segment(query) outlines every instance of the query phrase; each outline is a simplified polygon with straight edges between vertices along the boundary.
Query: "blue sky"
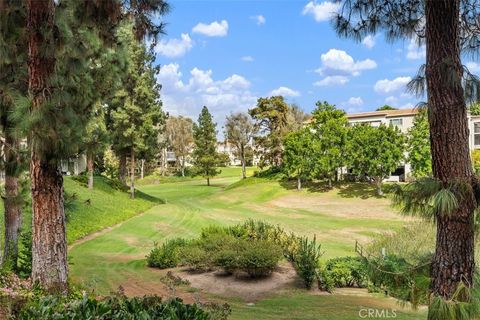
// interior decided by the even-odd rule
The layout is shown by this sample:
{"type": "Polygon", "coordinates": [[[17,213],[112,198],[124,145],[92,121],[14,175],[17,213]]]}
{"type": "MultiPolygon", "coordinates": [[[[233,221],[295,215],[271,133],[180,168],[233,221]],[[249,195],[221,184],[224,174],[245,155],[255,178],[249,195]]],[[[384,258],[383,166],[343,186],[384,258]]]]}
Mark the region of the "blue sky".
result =
{"type": "MultiPolygon", "coordinates": [[[[257,98],[277,94],[283,94],[288,102],[295,103],[308,113],[313,109],[317,100],[325,100],[349,112],[371,111],[385,104],[400,108],[412,108],[419,100],[405,92],[405,85],[425,59],[424,48],[418,48],[413,41],[407,40],[392,44],[385,42],[381,34],[366,39],[361,43],[337,37],[329,21],[329,14],[336,10],[336,4],[326,1],[236,1],[232,0],[216,1],[198,1],[171,1],[172,11],[164,20],[168,23],[167,34],[156,47],[157,62],[162,67],[157,80],[162,84],[162,96],[165,110],[175,115],[181,114],[196,119],[203,105],[207,105],[220,127],[229,112],[244,111],[254,106],[257,98]]],[[[467,62],[471,71],[480,71],[480,63],[467,62]]]]}

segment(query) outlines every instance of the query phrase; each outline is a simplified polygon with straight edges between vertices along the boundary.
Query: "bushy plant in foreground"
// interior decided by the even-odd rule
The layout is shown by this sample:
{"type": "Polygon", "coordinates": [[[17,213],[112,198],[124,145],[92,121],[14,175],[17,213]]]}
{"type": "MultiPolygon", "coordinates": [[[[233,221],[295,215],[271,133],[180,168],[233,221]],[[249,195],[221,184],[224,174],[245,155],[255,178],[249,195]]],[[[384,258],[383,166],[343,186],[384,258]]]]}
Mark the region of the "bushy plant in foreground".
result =
{"type": "Polygon", "coordinates": [[[211,318],[208,312],[203,310],[196,304],[190,305],[183,303],[181,299],[175,299],[164,302],[158,296],[151,296],[128,298],[121,295],[107,297],[105,300],[99,300],[86,296],[80,299],[71,300],[67,301],[57,296],[48,296],[28,304],[20,313],[19,319],[26,320],[42,319],[43,320],[73,320],[77,319],[120,320],[152,319],[161,320],[209,320],[211,318]]]}
{"type": "Polygon", "coordinates": [[[264,240],[258,240],[256,241],[244,241],[241,245],[242,249],[239,253],[239,260],[238,265],[239,269],[247,273],[252,278],[267,276],[275,269],[282,256],[282,251],[280,247],[271,242],[264,240]]]}
{"type": "Polygon", "coordinates": [[[323,253],[321,251],[321,246],[317,244],[315,236],[311,241],[306,237],[300,239],[299,249],[295,258],[294,264],[298,274],[302,279],[307,289],[311,289],[313,283],[317,276],[317,269],[319,265],[319,260],[323,253]]]}
{"type": "Polygon", "coordinates": [[[365,287],[367,284],[367,266],[365,261],[360,257],[341,257],[328,260],[324,266],[325,271],[324,276],[330,278],[333,286],[338,288],[345,287],[365,287]]]}
{"type": "Polygon", "coordinates": [[[187,241],[181,238],[177,238],[168,240],[160,246],[156,242],[153,248],[147,257],[147,262],[150,267],[154,267],[162,269],[176,267],[180,261],[178,253],[178,249],[186,245],[187,241]]]}

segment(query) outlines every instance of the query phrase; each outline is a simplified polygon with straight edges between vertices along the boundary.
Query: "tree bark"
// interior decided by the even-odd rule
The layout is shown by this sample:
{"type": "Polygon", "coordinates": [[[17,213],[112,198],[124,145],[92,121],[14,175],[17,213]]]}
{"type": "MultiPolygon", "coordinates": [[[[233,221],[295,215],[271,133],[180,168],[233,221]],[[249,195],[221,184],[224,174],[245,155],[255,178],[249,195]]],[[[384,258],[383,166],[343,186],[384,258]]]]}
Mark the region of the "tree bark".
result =
{"type": "Polygon", "coordinates": [[[93,177],[94,175],[94,157],[93,153],[89,152],[87,152],[87,163],[88,181],[88,189],[93,189],[94,183],[93,177]]]}
{"type": "MultiPolygon", "coordinates": [[[[67,283],[68,270],[67,261],[67,252],[64,209],[63,204],[63,178],[59,169],[56,159],[48,159],[46,155],[37,153],[41,137],[31,136],[31,145],[30,173],[31,181],[32,205],[33,214],[32,219],[32,280],[48,291],[66,293],[68,288],[67,283]]],[[[54,27],[55,6],[53,0],[28,0],[27,5],[28,51],[28,58],[29,92],[32,99],[32,110],[41,109],[51,91],[48,82],[55,69],[55,57],[53,53],[55,44],[54,27]]]]}
{"type": "Polygon", "coordinates": [[[207,186],[210,186],[210,179],[211,178],[207,177],[207,186]]]}
{"type": "Polygon", "coordinates": [[[331,189],[332,189],[332,179],[330,178],[328,178],[328,188],[331,189]]]}
{"type": "Polygon", "coordinates": [[[22,211],[22,200],[20,194],[18,179],[20,163],[19,150],[19,141],[15,138],[5,129],[5,143],[4,147],[5,161],[5,187],[4,210],[5,234],[4,249],[2,265],[11,267],[15,270],[17,266],[18,254],[18,242],[21,225],[22,211]]]}
{"type": "Polygon", "coordinates": [[[375,180],[376,192],[377,196],[383,196],[382,185],[382,179],[383,181],[382,177],[379,177],[375,178],[375,180]]]}
{"type": "Polygon", "coordinates": [[[120,154],[119,161],[119,180],[124,184],[122,185],[127,186],[127,157],[126,153],[122,151],[120,154]]]}
{"type": "Polygon", "coordinates": [[[182,177],[185,177],[185,156],[182,156],[181,167],[181,171],[182,177]]]}
{"type": "Polygon", "coordinates": [[[297,179],[297,190],[300,191],[302,187],[302,184],[300,176],[298,176],[297,179]]]}
{"type": "Polygon", "coordinates": [[[130,198],[133,199],[135,198],[135,156],[135,152],[133,147],[131,148],[130,167],[130,198]]]}
{"type": "MultiPolygon", "coordinates": [[[[467,117],[467,112],[461,80],[463,70],[460,59],[459,30],[459,0],[427,0],[425,4],[426,18],[426,42],[427,46],[426,69],[427,84],[432,162],[433,176],[445,184],[451,182],[458,182],[470,185],[474,176],[471,163],[468,141],[469,135],[467,117]]],[[[431,269],[432,282],[431,286],[433,294],[447,299],[451,298],[459,283],[463,282],[468,286],[472,286],[474,267],[474,231],[473,214],[476,203],[472,192],[468,191],[459,202],[459,208],[449,215],[439,213],[436,218],[437,224],[436,249],[431,269]]]]}
{"type": "Polygon", "coordinates": [[[243,145],[242,144],[241,149],[240,156],[241,154],[242,171],[242,178],[245,179],[246,179],[246,168],[245,153],[245,149],[243,145]]]}
{"type": "Polygon", "coordinates": [[[145,160],[143,159],[141,159],[141,179],[145,178],[144,177],[144,166],[145,160]]]}

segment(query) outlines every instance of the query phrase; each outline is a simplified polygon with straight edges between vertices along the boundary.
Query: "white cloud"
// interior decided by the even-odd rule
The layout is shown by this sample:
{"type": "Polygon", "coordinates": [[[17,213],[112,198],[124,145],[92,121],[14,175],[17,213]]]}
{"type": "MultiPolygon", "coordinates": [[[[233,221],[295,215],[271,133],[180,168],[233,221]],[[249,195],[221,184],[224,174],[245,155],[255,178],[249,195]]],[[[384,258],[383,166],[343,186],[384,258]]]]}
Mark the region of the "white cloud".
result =
{"type": "Polygon", "coordinates": [[[373,48],[375,46],[376,40],[375,42],[375,37],[371,35],[367,35],[362,41],[362,44],[369,49],[373,48]]]}
{"type": "Polygon", "coordinates": [[[302,15],[308,15],[306,14],[312,15],[317,22],[327,21],[331,19],[335,13],[337,13],[341,5],[340,3],[336,2],[325,1],[320,3],[316,1],[311,1],[303,8],[302,15]]]}
{"type": "Polygon", "coordinates": [[[409,102],[407,103],[406,103],[400,106],[399,108],[402,109],[411,109],[415,108],[415,105],[413,103],[409,102]]]}
{"type": "Polygon", "coordinates": [[[345,84],[349,81],[348,77],[344,76],[328,76],[323,79],[314,83],[315,86],[324,86],[341,85],[345,84]]]}
{"type": "Polygon", "coordinates": [[[338,85],[342,85],[348,82],[350,77],[360,75],[362,71],[376,68],[377,66],[376,62],[370,59],[361,60],[355,61],[346,51],[335,49],[330,49],[329,51],[321,55],[321,66],[314,71],[325,77],[323,79],[314,83],[314,85],[319,86],[338,85]]]}
{"type": "Polygon", "coordinates": [[[182,33],[180,39],[174,39],[162,40],[156,45],[155,50],[158,53],[169,58],[183,56],[187,52],[193,47],[193,42],[188,34],[182,33]]]}
{"type": "Polygon", "coordinates": [[[193,27],[192,32],[202,34],[206,36],[213,37],[222,37],[227,35],[228,31],[228,22],[225,20],[220,21],[222,22],[215,21],[209,24],[199,23],[195,26],[193,27]]]}
{"type": "Polygon", "coordinates": [[[470,72],[475,73],[480,72],[480,63],[472,62],[467,62],[465,65],[468,69],[470,72]]]}
{"type": "Polygon", "coordinates": [[[256,104],[257,96],[250,91],[251,84],[247,79],[240,75],[234,74],[224,79],[214,79],[214,75],[212,70],[203,70],[196,67],[190,70],[189,75],[184,76],[180,70],[180,65],[176,63],[171,63],[161,67],[156,79],[162,86],[162,99],[165,110],[174,115],[181,115],[190,117],[196,119],[203,106],[207,106],[218,124],[217,129],[221,133],[221,127],[227,114],[237,111],[245,111],[252,107],[256,104]]]}
{"type": "Polygon", "coordinates": [[[376,62],[370,59],[356,61],[346,52],[342,50],[335,49],[331,49],[326,53],[322,54],[321,57],[322,66],[316,70],[319,74],[327,76],[336,75],[351,75],[355,76],[359,75],[361,71],[366,70],[373,69],[377,67],[376,62]]]}
{"type": "Polygon", "coordinates": [[[245,62],[253,62],[254,60],[255,59],[251,56],[245,56],[241,57],[241,60],[245,62]]]}
{"type": "Polygon", "coordinates": [[[360,97],[350,97],[348,101],[347,102],[349,105],[354,106],[360,106],[364,104],[362,103],[364,103],[362,98],[360,97]]]}
{"type": "Polygon", "coordinates": [[[412,60],[416,60],[425,59],[426,57],[426,49],[425,45],[418,45],[418,41],[416,38],[412,38],[409,43],[408,47],[407,48],[407,56],[406,54],[407,59],[412,60]]]}
{"type": "Polygon", "coordinates": [[[411,77],[398,77],[396,78],[391,80],[387,79],[380,80],[376,82],[374,86],[374,90],[379,93],[387,94],[400,91],[404,91],[406,88],[407,83],[411,81],[411,77]]]}
{"type": "Polygon", "coordinates": [[[252,16],[249,18],[255,21],[257,25],[262,25],[266,23],[266,20],[264,16],[262,15],[254,15],[256,16],[252,16]]]}
{"type": "Polygon", "coordinates": [[[273,90],[269,93],[269,95],[274,96],[293,97],[295,97],[300,96],[300,92],[284,86],[282,86],[278,88],[273,90]]]}

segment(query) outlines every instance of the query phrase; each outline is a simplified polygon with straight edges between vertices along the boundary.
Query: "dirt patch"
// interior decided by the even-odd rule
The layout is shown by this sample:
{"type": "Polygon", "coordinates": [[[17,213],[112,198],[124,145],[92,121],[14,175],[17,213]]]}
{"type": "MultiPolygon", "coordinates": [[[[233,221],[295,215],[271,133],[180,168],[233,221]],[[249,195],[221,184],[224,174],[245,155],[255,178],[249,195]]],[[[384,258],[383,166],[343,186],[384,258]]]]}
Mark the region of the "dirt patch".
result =
{"type": "Polygon", "coordinates": [[[186,271],[177,271],[175,274],[185,280],[189,281],[191,287],[210,293],[222,296],[235,297],[240,298],[248,302],[253,302],[258,300],[265,296],[282,288],[295,286],[299,280],[293,267],[286,263],[279,266],[269,277],[258,279],[251,279],[241,275],[227,275],[222,272],[218,271],[197,274],[186,271]]]}

